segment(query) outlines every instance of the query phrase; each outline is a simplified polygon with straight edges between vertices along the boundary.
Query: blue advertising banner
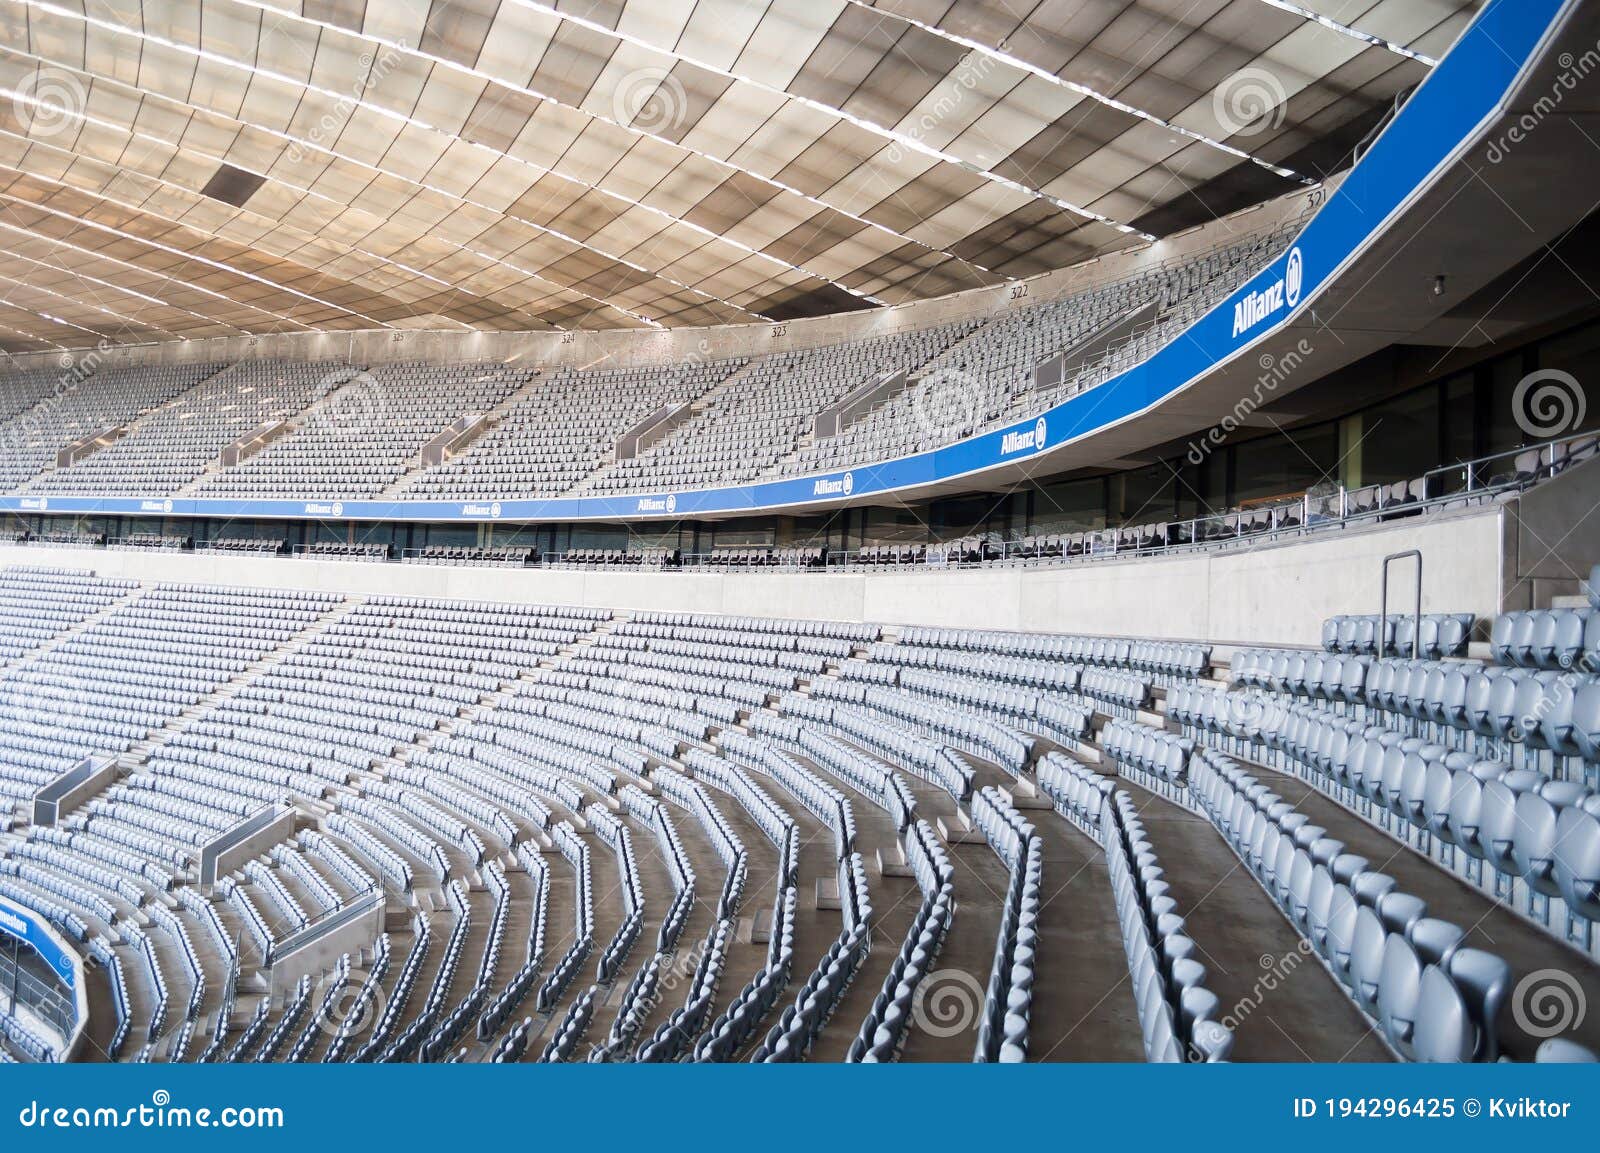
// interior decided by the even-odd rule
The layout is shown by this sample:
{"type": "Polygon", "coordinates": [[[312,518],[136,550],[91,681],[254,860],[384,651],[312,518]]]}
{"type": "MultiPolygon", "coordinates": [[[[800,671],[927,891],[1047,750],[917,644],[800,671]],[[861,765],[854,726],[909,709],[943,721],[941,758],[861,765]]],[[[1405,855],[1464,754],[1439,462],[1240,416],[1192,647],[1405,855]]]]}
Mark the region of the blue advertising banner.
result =
{"type": "Polygon", "coordinates": [[[1564,0],[1491,0],[1444,60],[1432,71],[1287,251],[1173,341],[1130,370],[1035,417],[928,452],[828,473],[729,488],[543,500],[493,499],[467,502],[316,499],[302,501],[113,497],[0,496],[0,512],[291,520],[442,522],[678,519],[713,513],[772,511],[820,501],[877,494],[966,477],[1084,439],[1157,406],[1297,317],[1420,191],[1434,172],[1452,162],[1498,108],[1557,20],[1564,0]]]}
{"type": "Polygon", "coordinates": [[[78,959],[64,950],[57,942],[54,934],[43,924],[35,913],[0,897],[0,937],[10,937],[21,941],[33,948],[69,989],[74,987],[78,959]]]}
{"type": "Polygon", "coordinates": [[[1600,1073],[1594,1065],[1383,1066],[833,1065],[582,1065],[0,1066],[0,1147],[13,1150],[99,1147],[136,1150],[331,1148],[337,1141],[359,1149],[559,1148],[565,1150],[666,1150],[746,1147],[763,1151],[947,1149],[1016,1150],[1176,1148],[1189,1151],[1286,1148],[1291,1150],[1486,1149],[1512,1144],[1594,1143],[1600,1073]]]}

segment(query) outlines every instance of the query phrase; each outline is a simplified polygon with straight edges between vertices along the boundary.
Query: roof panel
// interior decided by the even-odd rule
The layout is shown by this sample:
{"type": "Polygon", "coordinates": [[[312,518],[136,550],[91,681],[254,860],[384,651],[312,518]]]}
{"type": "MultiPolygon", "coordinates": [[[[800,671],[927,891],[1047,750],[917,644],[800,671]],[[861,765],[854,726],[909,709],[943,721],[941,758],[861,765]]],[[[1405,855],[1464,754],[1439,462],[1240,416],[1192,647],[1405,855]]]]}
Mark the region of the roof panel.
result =
{"type": "MultiPolygon", "coordinates": [[[[97,0],[88,19],[70,6],[0,5],[0,83],[13,90],[58,80],[67,106],[47,125],[21,100],[1,104],[0,174],[11,232],[0,231],[0,249],[43,262],[22,278],[76,306],[90,276],[182,294],[183,307],[148,314],[159,326],[276,325],[281,315],[344,329],[429,312],[492,328],[555,323],[638,326],[630,311],[684,324],[745,317],[725,300],[787,316],[855,303],[843,286],[900,301],[1041,270],[1139,240],[1051,203],[1047,196],[1120,220],[1178,221],[1217,185],[1275,193],[1283,179],[1217,146],[1222,139],[1267,163],[1341,135],[1428,70],[1361,34],[1439,54],[1481,0],[1302,0],[1357,35],[1255,0],[875,0],[557,0],[555,12],[501,0],[431,0],[405,5],[333,0],[97,0]],[[198,194],[223,162],[269,178],[237,210],[198,194]],[[28,229],[48,241],[23,254],[28,229]],[[184,258],[204,253],[222,269],[184,258]]],[[[39,335],[10,313],[0,346],[39,335]]]]}

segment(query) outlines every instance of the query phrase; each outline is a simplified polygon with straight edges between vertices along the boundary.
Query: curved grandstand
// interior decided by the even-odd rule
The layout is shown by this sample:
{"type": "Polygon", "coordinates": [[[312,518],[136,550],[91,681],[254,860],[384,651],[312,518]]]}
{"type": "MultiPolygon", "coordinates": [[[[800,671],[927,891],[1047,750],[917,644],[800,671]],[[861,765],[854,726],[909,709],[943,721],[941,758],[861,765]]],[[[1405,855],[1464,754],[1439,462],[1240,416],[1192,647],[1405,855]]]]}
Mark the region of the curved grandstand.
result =
{"type": "MultiPolygon", "coordinates": [[[[444,94],[394,112],[395,78],[373,71],[349,98],[370,133],[386,122],[452,170],[429,172],[285,116],[152,89],[149,106],[284,152],[272,175],[196,142],[159,177],[132,160],[87,191],[89,135],[47,141],[25,123],[4,198],[37,235],[6,251],[31,269],[1,328],[0,400],[0,1060],[209,1062],[1590,1061],[1599,1049],[1600,767],[1600,550],[1583,524],[1600,504],[1600,422],[1583,393],[1600,341],[1589,181],[1596,151],[1578,144],[1600,29],[1593,6],[1547,0],[1438,5],[1431,23],[1237,0],[1217,5],[1206,43],[1279,19],[1304,74],[1290,131],[1206,122],[1167,76],[1184,53],[1129,86],[854,0],[790,83],[771,83],[774,29],[753,16],[747,57],[538,7],[538,18],[656,69],[645,98],[598,112],[567,72],[509,81],[480,20],[421,30],[290,13],[287,31],[479,91],[453,131],[444,94]],[[1030,141],[1002,163],[954,124],[882,120],[916,50],[973,102],[959,121],[1030,141]],[[716,137],[762,109],[808,140],[807,160],[774,172],[716,137]],[[594,136],[560,158],[516,145],[523,113],[552,139],[582,112],[594,136]],[[873,162],[894,179],[877,200],[809,182],[873,162]],[[93,284],[144,301],[112,341],[103,336],[93,284]],[[1075,132],[1118,136],[1125,160],[1070,160],[1075,132]],[[585,174],[626,138],[635,183],[585,174]],[[233,208],[192,244],[197,195],[233,208]],[[663,131],[642,106],[670,96],[691,120],[663,131]],[[853,18],[893,22],[909,44],[886,49],[853,18]],[[149,214],[108,220],[132,196],[149,214]]],[[[132,89],[109,65],[61,60],[60,32],[132,37],[181,61],[187,38],[30,3],[36,22],[0,58],[13,72],[55,67],[112,106],[132,89]]],[[[68,121],[142,138],[93,99],[68,121]]],[[[1274,60],[1253,48],[1210,87],[1274,60]]],[[[322,71],[302,95],[340,98],[322,71]]]]}

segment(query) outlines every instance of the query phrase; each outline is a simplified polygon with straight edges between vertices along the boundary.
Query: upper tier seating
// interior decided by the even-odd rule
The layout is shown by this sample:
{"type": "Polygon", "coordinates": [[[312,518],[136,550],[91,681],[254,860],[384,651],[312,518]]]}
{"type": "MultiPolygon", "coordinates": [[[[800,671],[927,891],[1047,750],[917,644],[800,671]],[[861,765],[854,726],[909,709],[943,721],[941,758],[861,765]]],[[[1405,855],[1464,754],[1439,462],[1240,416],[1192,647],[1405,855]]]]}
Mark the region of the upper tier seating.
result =
{"type": "Polygon", "coordinates": [[[969,319],[911,333],[874,338],[856,343],[779,355],[754,362],[700,413],[637,457],[619,462],[595,481],[596,492],[709,487],[738,483],[763,476],[793,451],[802,436],[810,431],[814,415],[886,373],[914,371],[978,327],[969,319]]]}
{"type": "Polygon", "coordinates": [[[1051,302],[1014,309],[919,368],[916,381],[838,435],[817,441],[785,462],[781,470],[786,476],[835,469],[927,450],[1007,421],[1030,416],[1146,357],[1200,312],[1245,281],[1286,247],[1293,232],[1283,228],[1207,254],[1051,302]],[[1136,340],[1119,348],[1112,359],[1096,359],[1056,387],[1036,388],[1034,368],[1146,305],[1157,305],[1157,318],[1145,322],[1136,340]]]}
{"type": "Polygon", "coordinates": [[[170,496],[198,477],[229,445],[271,421],[291,418],[342,385],[357,370],[335,362],[243,361],[212,376],[212,370],[164,369],[168,376],[182,375],[190,384],[200,376],[209,377],[144,418],[128,435],[70,467],[46,475],[30,486],[30,491],[75,494],[121,493],[148,496],[170,496]]]}
{"type": "Polygon", "coordinates": [[[195,496],[223,498],[366,498],[381,492],[428,443],[459,418],[488,412],[533,377],[533,370],[479,364],[437,365],[405,363],[376,367],[353,378],[312,409],[293,418],[294,429],[236,467],[207,476],[194,490],[195,496]]]}
{"type": "MultiPolygon", "coordinates": [[[[65,373],[48,395],[0,424],[0,490],[11,491],[49,467],[54,467],[58,451],[77,441],[123,427],[157,409],[224,367],[216,364],[109,369],[84,378],[65,373]]],[[[155,489],[140,487],[145,479],[136,467],[103,472],[85,491],[169,494],[177,484],[155,489]]],[[[28,391],[24,386],[5,386],[8,395],[28,391]]],[[[193,474],[184,474],[179,484],[193,474]]],[[[66,491],[47,488],[40,491],[66,491]]]]}
{"type": "Polygon", "coordinates": [[[0,377],[0,430],[5,430],[0,435],[8,448],[15,447],[16,440],[10,427],[5,423],[33,408],[38,403],[71,386],[77,377],[70,367],[51,366],[8,373],[0,377]]]}
{"type": "Polygon", "coordinates": [[[575,372],[566,368],[544,377],[517,400],[497,425],[458,456],[406,479],[397,490],[399,496],[420,499],[483,499],[558,496],[606,463],[618,440],[627,430],[664,406],[690,402],[744,365],[742,360],[704,360],[671,367],[618,370],[597,369],[575,372]]]}
{"type": "Polygon", "coordinates": [[[925,450],[1036,412],[1146,357],[1283,248],[1292,230],[1281,228],[1056,301],[1024,305],[997,317],[970,317],[917,330],[751,359],[691,357],[678,365],[540,370],[536,366],[391,364],[372,368],[331,362],[244,361],[232,366],[188,365],[106,370],[59,387],[36,373],[0,377],[0,492],[23,486],[40,493],[321,500],[392,495],[408,499],[486,500],[701,488],[829,469],[925,450]],[[1054,384],[1036,385],[1035,367],[1149,304],[1159,310],[1139,331],[1054,384]],[[836,436],[809,443],[816,416],[864,386],[899,372],[909,384],[836,436]],[[484,433],[439,466],[413,470],[420,448],[458,418],[496,409],[517,395],[484,433]],[[616,443],[626,432],[668,406],[689,406],[675,427],[632,459],[616,460],[616,443]],[[78,439],[126,426],[126,434],[65,469],[46,471],[56,452],[78,439]],[[236,467],[215,468],[223,449],[274,422],[288,423],[270,443],[236,467]]]}

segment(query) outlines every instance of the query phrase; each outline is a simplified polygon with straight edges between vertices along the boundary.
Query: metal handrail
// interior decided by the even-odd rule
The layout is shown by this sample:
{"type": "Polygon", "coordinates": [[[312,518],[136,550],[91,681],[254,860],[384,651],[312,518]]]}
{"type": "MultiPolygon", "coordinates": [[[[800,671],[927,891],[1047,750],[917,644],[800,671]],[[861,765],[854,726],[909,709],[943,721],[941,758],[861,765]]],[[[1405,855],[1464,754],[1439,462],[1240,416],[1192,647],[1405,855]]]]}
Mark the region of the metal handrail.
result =
{"type": "Polygon", "coordinates": [[[1415,599],[1413,618],[1412,649],[1412,659],[1416,660],[1419,654],[1422,588],[1423,555],[1419,549],[1410,549],[1384,556],[1382,563],[1382,584],[1380,602],[1379,634],[1376,641],[1377,650],[1381,653],[1388,648],[1388,600],[1389,566],[1395,561],[1414,557],[1416,562],[1415,599]]]}

